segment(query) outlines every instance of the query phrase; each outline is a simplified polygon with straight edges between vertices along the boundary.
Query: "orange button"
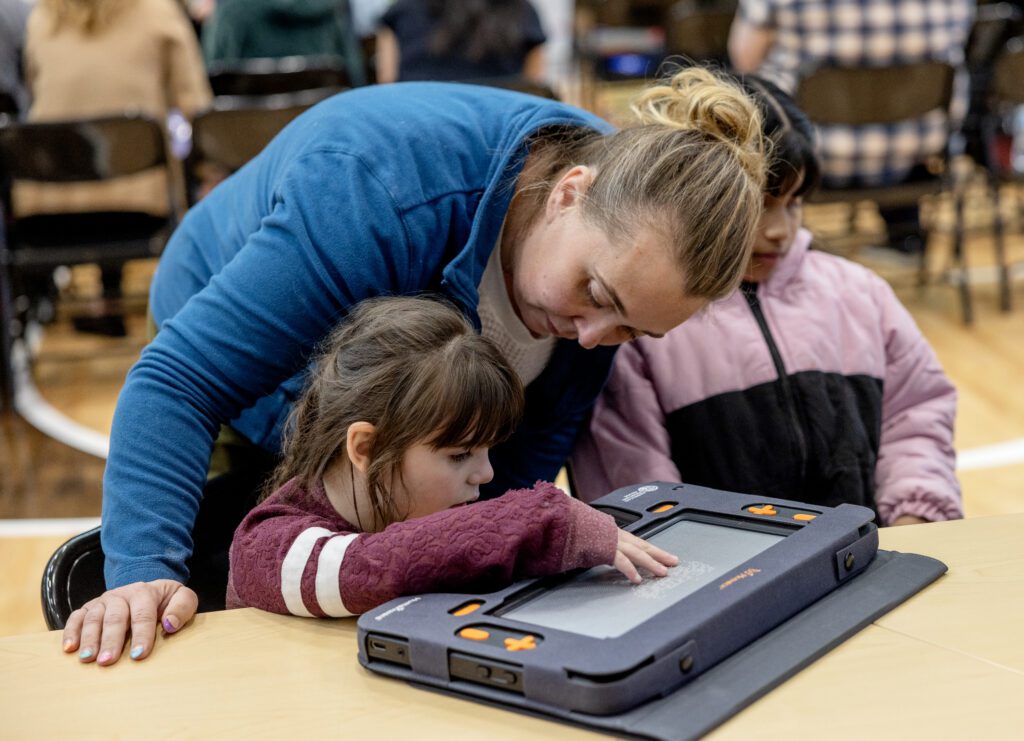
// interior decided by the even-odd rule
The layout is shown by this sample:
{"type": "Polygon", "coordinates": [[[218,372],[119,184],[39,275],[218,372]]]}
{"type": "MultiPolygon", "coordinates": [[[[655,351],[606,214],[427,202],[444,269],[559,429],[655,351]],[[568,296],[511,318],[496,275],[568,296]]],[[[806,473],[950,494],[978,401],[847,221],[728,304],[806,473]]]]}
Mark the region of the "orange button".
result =
{"type": "Polygon", "coordinates": [[[810,521],[816,518],[817,515],[805,513],[800,513],[793,515],[793,519],[799,521],[810,521]]]}
{"type": "Polygon", "coordinates": [[[509,651],[531,650],[536,648],[536,644],[535,637],[531,635],[527,635],[519,639],[509,637],[504,640],[505,648],[509,651]]]}
{"type": "Polygon", "coordinates": [[[649,512],[655,513],[659,513],[667,511],[671,509],[677,505],[673,502],[665,502],[654,506],[648,509],[649,512]]]}
{"type": "Polygon", "coordinates": [[[478,641],[484,641],[491,637],[488,631],[481,629],[468,627],[459,631],[459,636],[466,639],[478,641]]]}
{"type": "Polygon", "coordinates": [[[474,612],[482,606],[483,602],[470,602],[458,608],[450,613],[454,616],[463,616],[468,615],[474,612]]]}
{"type": "Polygon", "coordinates": [[[766,504],[762,506],[751,506],[747,508],[748,511],[756,515],[769,516],[773,516],[778,514],[773,505],[770,504],[766,504]]]}

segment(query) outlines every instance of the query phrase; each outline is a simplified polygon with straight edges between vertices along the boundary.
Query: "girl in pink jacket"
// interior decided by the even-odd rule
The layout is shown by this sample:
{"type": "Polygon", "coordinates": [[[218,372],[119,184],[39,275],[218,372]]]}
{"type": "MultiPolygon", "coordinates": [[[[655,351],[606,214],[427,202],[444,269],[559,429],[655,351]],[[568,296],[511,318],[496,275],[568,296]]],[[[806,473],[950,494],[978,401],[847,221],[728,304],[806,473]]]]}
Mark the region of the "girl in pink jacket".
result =
{"type": "Polygon", "coordinates": [[[660,338],[641,338],[618,351],[614,371],[572,460],[579,495],[588,502],[619,487],[651,480],[677,481],[833,506],[846,501],[874,508],[885,526],[963,517],[953,444],[956,392],[924,337],[885,281],[865,268],[841,258],[810,249],[811,235],[801,227],[801,199],[815,184],[818,174],[810,122],[785,93],[763,80],[747,76],[743,85],[763,109],[765,133],[774,143],[765,209],[741,289],[660,338]]]}
{"type": "Polygon", "coordinates": [[[610,563],[635,583],[640,581],[639,566],[661,577],[676,558],[617,528],[613,519],[545,482],[478,504],[479,486],[493,478],[487,448],[507,437],[516,426],[524,402],[521,381],[492,342],[476,334],[466,319],[451,306],[426,298],[393,297],[365,301],[332,333],[292,414],[280,464],[267,490],[276,489],[241,522],[231,547],[227,607],[252,606],[279,613],[321,617],[356,615],[398,596],[431,591],[493,590],[518,579],[610,563]]]}

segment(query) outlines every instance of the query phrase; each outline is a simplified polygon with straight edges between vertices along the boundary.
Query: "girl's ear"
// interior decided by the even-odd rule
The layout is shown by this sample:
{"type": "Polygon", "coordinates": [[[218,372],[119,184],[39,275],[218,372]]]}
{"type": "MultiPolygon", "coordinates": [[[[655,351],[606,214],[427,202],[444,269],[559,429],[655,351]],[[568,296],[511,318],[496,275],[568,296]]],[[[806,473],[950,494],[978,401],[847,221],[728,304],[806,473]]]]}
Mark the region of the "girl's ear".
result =
{"type": "Polygon", "coordinates": [[[587,192],[595,177],[595,171],[590,167],[583,165],[576,165],[563,175],[553,187],[546,204],[546,215],[552,217],[564,210],[578,205],[583,195],[587,192]]]}
{"type": "Polygon", "coordinates": [[[346,436],[346,452],[354,468],[365,474],[371,462],[372,443],[376,431],[374,424],[364,421],[359,421],[349,425],[346,436]]]}

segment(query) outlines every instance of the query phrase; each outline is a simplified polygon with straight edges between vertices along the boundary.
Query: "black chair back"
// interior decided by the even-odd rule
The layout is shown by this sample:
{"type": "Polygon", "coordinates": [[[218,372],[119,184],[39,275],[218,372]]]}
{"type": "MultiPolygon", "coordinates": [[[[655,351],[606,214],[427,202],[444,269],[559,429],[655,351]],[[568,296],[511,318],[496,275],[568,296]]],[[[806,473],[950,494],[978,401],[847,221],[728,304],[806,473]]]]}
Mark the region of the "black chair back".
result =
{"type": "Polygon", "coordinates": [[[1001,54],[996,59],[990,91],[990,95],[995,106],[1024,104],[1024,37],[1014,37],[1007,42],[1001,54]]]}
{"type": "Polygon", "coordinates": [[[801,79],[795,101],[812,121],[819,124],[841,124],[845,125],[890,124],[920,117],[936,109],[948,110],[952,95],[954,68],[949,64],[937,62],[916,63],[875,68],[856,68],[822,67],[801,79]]]}
{"type": "MultiPolygon", "coordinates": [[[[950,64],[939,62],[923,62],[875,68],[822,67],[801,78],[795,98],[797,103],[815,124],[860,126],[875,124],[893,124],[917,119],[938,109],[946,114],[946,141],[950,140],[951,127],[949,114],[955,71],[950,64]]],[[[954,262],[959,270],[958,283],[964,320],[968,325],[974,320],[963,247],[963,194],[948,164],[949,150],[948,145],[924,162],[918,163],[905,182],[872,187],[854,186],[843,188],[820,187],[809,196],[809,202],[846,202],[874,201],[879,207],[901,208],[916,207],[920,199],[947,191],[952,193],[954,218],[951,251],[954,262]],[[927,164],[939,165],[934,172],[927,164]]],[[[927,277],[926,242],[918,258],[918,279],[922,284],[927,277]]]]}
{"type": "Polygon", "coordinates": [[[215,163],[233,172],[258,154],[271,139],[293,119],[316,103],[336,93],[334,88],[319,88],[296,93],[275,95],[266,97],[236,96],[215,99],[213,107],[197,115],[193,122],[192,158],[215,163]]]}
{"type": "Polygon", "coordinates": [[[196,203],[205,192],[253,158],[291,121],[314,104],[337,93],[334,88],[320,88],[301,92],[264,96],[226,96],[215,98],[213,107],[197,115],[192,124],[192,149],[185,163],[186,178],[190,205],[196,203]]]}
{"type": "Polygon", "coordinates": [[[696,62],[714,62],[724,65],[729,63],[727,45],[731,25],[736,13],[737,0],[714,0],[710,2],[701,2],[697,0],[683,0],[673,4],[668,10],[665,23],[666,37],[666,50],[670,55],[683,57],[696,62]]]}
{"type": "MultiPolygon", "coordinates": [[[[228,553],[235,529],[256,502],[262,483],[269,474],[269,468],[255,467],[246,470],[232,471],[212,479],[206,485],[193,534],[193,554],[187,564],[190,574],[187,584],[199,596],[199,612],[224,610],[228,571],[228,553]]],[[[41,595],[44,617],[49,630],[62,629],[72,611],[106,591],[103,570],[105,561],[100,542],[100,528],[95,528],[72,538],[55,551],[45,567],[41,584],[41,595]]]]}
{"type": "Polygon", "coordinates": [[[277,58],[256,58],[212,65],[207,71],[214,96],[266,96],[322,88],[329,88],[337,92],[352,85],[341,57],[329,56],[296,56],[277,58]]]}
{"type": "Polygon", "coordinates": [[[59,122],[20,123],[9,119],[0,122],[0,166],[12,179],[42,182],[75,182],[99,180],[133,174],[167,163],[165,141],[162,126],[153,119],[138,114],[59,122]]]}

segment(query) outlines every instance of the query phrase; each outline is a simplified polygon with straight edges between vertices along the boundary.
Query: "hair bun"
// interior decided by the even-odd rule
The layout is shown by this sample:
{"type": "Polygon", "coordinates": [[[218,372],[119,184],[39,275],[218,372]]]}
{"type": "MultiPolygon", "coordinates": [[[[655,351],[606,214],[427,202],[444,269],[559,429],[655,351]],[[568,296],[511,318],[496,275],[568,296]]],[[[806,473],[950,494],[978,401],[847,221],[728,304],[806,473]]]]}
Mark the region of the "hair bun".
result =
{"type": "Polygon", "coordinates": [[[645,90],[633,101],[631,108],[640,126],[664,126],[680,130],[700,132],[717,140],[731,149],[746,171],[760,183],[765,183],[767,169],[764,137],[762,131],[762,117],[757,105],[738,85],[704,67],[693,66],[684,68],[645,90]]]}

